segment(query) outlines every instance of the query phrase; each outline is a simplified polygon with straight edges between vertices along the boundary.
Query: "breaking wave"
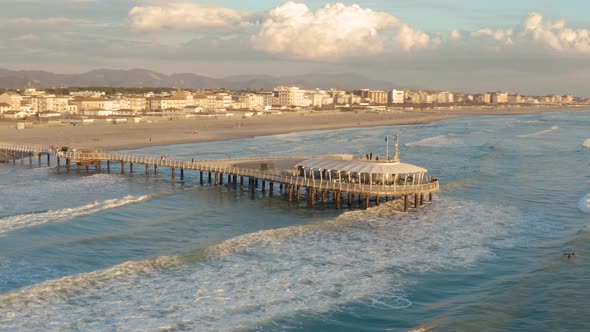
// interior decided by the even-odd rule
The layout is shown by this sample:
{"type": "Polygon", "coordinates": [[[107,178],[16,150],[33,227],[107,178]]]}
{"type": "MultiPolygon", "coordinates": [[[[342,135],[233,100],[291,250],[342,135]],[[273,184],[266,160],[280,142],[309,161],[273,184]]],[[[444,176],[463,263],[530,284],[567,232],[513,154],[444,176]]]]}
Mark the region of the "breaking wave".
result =
{"type": "Polygon", "coordinates": [[[394,211],[386,204],[364,211],[347,212],[335,219],[313,224],[261,231],[230,239],[191,256],[168,256],[146,261],[128,262],[103,270],[47,281],[0,297],[0,328],[21,328],[27,330],[184,330],[240,330],[282,324],[297,326],[296,315],[310,315],[320,319],[351,303],[362,302],[381,310],[396,310],[413,305],[404,292],[405,287],[414,282],[412,275],[472,266],[482,259],[494,259],[493,248],[516,245],[518,241],[512,232],[520,218],[514,210],[470,202],[446,202],[439,207],[437,203],[419,213],[402,213],[394,211]]]}
{"type": "Polygon", "coordinates": [[[577,205],[579,209],[583,212],[590,214],[590,193],[588,194],[587,194],[579,200],[577,205]]]}
{"type": "Polygon", "coordinates": [[[47,223],[72,219],[84,215],[89,215],[101,211],[139,202],[148,199],[151,195],[135,196],[130,195],[122,198],[112,199],[102,201],[98,201],[83,206],[58,210],[39,212],[26,214],[22,214],[6,217],[0,220],[0,235],[10,232],[25,228],[32,227],[47,223]]]}
{"type": "Polygon", "coordinates": [[[464,141],[460,139],[455,138],[451,138],[447,135],[441,135],[433,137],[426,138],[419,141],[405,144],[406,147],[452,147],[464,145],[464,141]]]}
{"type": "Polygon", "coordinates": [[[517,135],[519,136],[517,137],[526,138],[533,138],[538,137],[560,130],[560,127],[558,126],[554,126],[549,129],[543,130],[530,134],[517,135]]]}

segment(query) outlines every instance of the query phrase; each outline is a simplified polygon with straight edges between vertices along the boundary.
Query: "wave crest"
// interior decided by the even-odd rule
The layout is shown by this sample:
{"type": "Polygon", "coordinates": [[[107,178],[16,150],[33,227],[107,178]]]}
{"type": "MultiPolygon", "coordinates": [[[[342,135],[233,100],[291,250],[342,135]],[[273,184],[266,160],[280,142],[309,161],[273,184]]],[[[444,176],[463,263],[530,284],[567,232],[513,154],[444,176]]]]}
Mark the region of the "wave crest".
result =
{"type": "Polygon", "coordinates": [[[181,257],[163,257],[156,260],[124,263],[109,269],[44,282],[11,294],[0,296],[0,326],[37,330],[49,329],[72,330],[154,329],[182,325],[198,330],[241,330],[279,321],[296,324],[288,318],[298,314],[311,314],[320,318],[351,303],[366,302],[384,310],[396,310],[412,304],[404,295],[404,288],[413,282],[412,274],[471,266],[481,259],[490,257],[493,246],[510,241],[518,242],[511,233],[519,218],[513,210],[484,205],[473,202],[454,202],[442,200],[416,214],[396,212],[387,204],[364,211],[347,212],[335,219],[301,226],[262,231],[228,240],[207,250],[204,255],[181,257]],[[111,317],[108,321],[84,319],[87,317],[111,317]]]}
{"type": "Polygon", "coordinates": [[[126,197],[102,201],[98,201],[83,206],[58,210],[37,213],[21,214],[0,219],[0,235],[10,232],[25,228],[32,227],[47,223],[72,219],[79,216],[92,214],[104,210],[115,208],[129,204],[137,203],[148,199],[151,195],[135,196],[128,195],[126,197]]]}
{"type": "Polygon", "coordinates": [[[560,127],[558,126],[553,126],[549,129],[542,130],[531,134],[528,134],[518,135],[518,137],[523,138],[533,138],[538,137],[560,130],[560,127]]]}

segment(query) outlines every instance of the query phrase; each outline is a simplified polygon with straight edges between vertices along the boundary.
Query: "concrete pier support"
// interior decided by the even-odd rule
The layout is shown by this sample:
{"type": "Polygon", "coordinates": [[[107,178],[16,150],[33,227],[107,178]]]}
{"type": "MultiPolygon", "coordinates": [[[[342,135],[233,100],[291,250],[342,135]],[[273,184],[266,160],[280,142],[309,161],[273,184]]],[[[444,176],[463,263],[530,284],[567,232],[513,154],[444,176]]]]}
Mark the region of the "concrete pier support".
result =
{"type": "Polygon", "coordinates": [[[336,191],[335,193],[334,191],[334,199],[336,204],[336,208],[339,209],[341,208],[341,193],[340,191],[336,191]]]}
{"type": "Polygon", "coordinates": [[[157,175],[158,173],[158,166],[156,165],[154,165],[154,175],[157,175]]]}
{"type": "Polygon", "coordinates": [[[424,195],[422,192],[420,195],[420,206],[423,206],[424,202],[423,203],[424,199],[424,195]]]}
{"type": "Polygon", "coordinates": [[[296,189],[296,199],[299,203],[300,199],[300,188],[301,190],[300,186],[297,186],[296,189]]]}
{"type": "Polygon", "coordinates": [[[353,195],[352,193],[348,193],[348,199],[347,204],[350,209],[351,205],[352,207],[353,195]]]}
{"type": "Polygon", "coordinates": [[[370,206],[370,195],[365,195],[365,209],[368,209],[370,206]]]}
{"type": "Polygon", "coordinates": [[[433,195],[431,191],[429,194],[429,202],[432,202],[433,200],[433,195]]]}
{"type": "Polygon", "coordinates": [[[180,171],[180,177],[182,181],[184,178],[184,168],[181,168],[180,171]]]}
{"type": "Polygon", "coordinates": [[[125,174],[125,163],[123,162],[121,162],[121,174],[125,174]]]}
{"type": "Polygon", "coordinates": [[[216,172],[213,176],[214,178],[214,184],[215,186],[219,185],[219,177],[217,173],[216,172]]]}
{"type": "Polygon", "coordinates": [[[149,169],[149,165],[147,164],[145,164],[145,176],[148,177],[150,172],[149,169]]]}
{"type": "Polygon", "coordinates": [[[38,158],[38,166],[41,166],[42,164],[42,160],[40,152],[37,156],[38,158]]]}
{"type": "Polygon", "coordinates": [[[223,183],[223,173],[219,173],[219,185],[222,185],[223,183]]]}
{"type": "Polygon", "coordinates": [[[172,180],[175,180],[176,175],[176,171],[175,167],[172,167],[171,170],[171,176],[172,180]]]}
{"type": "Polygon", "coordinates": [[[203,185],[203,171],[200,171],[199,173],[199,177],[200,185],[203,185]]]}
{"type": "Polygon", "coordinates": [[[68,158],[66,158],[66,166],[67,170],[70,170],[71,168],[71,160],[68,158]]]}
{"type": "Polygon", "coordinates": [[[418,193],[414,194],[414,208],[417,208],[418,206],[418,194],[416,194],[418,193]]]}
{"type": "Polygon", "coordinates": [[[134,172],[134,165],[133,163],[129,163],[129,170],[130,174],[133,174],[134,172]]]}
{"type": "Polygon", "coordinates": [[[269,184],[269,193],[272,197],[273,194],[274,184],[275,183],[271,181],[269,184]]]}
{"type": "Polygon", "coordinates": [[[50,155],[48,152],[46,156],[47,156],[47,166],[50,166],[51,161],[50,156],[50,155]]]}
{"type": "Polygon", "coordinates": [[[380,205],[380,201],[381,199],[379,195],[376,195],[375,199],[376,203],[376,206],[379,206],[380,205]]]}
{"type": "Polygon", "coordinates": [[[211,183],[212,181],[212,173],[210,172],[208,172],[208,182],[211,183]]]}
{"type": "Polygon", "coordinates": [[[266,190],[266,181],[262,180],[262,192],[264,193],[266,190]]]}
{"type": "MultiPolygon", "coordinates": [[[[110,173],[110,165],[111,161],[109,160],[107,160],[107,172],[110,173]]],[[[68,159],[67,158],[67,163],[69,163],[68,161],[70,160],[68,159]]]]}

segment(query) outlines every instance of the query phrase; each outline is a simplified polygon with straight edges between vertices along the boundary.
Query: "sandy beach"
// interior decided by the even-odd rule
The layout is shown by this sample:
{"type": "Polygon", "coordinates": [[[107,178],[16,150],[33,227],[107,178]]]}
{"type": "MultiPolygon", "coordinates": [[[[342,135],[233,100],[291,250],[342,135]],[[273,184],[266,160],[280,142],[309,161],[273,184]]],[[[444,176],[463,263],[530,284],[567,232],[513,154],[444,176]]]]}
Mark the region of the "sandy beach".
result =
{"type": "Polygon", "coordinates": [[[560,107],[530,107],[486,109],[472,108],[433,110],[410,110],[385,112],[367,111],[328,111],[285,113],[278,115],[268,115],[245,118],[236,116],[200,119],[172,120],[160,120],[133,124],[115,125],[100,124],[80,126],[66,125],[59,127],[53,127],[22,129],[0,129],[0,141],[22,144],[31,144],[68,146],[82,148],[96,148],[116,150],[165,145],[213,141],[229,140],[313,130],[323,130],[345,128],[355,128],[397,125],[425,124],[447,119],[491,115],[515,115],[562,111],[570,112],[588,110],[590,107],[558,106],[560,107]]]}

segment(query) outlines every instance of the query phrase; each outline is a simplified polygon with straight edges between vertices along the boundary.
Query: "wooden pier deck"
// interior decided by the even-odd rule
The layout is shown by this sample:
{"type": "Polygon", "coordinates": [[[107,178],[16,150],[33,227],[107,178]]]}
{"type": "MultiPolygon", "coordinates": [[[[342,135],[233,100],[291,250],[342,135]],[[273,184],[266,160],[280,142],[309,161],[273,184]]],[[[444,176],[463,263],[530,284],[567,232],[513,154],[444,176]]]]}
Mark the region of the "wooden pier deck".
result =
{"type": "Polygon", "coordinates": [[[248,189],[254,191],[259,190],[273,192],[275,183],[279,184],[280,190],[289,201],[302,199],[302,190],[306,195],[305,199],[312,205],[318,202],[325,203],[332,200],[338,209],[343,205],[351,206],[356,199],[367,208],[373,203],[378,206],[382,201],[404,199],[404,211],[407,211],[409,203],[413,203],[414,208],[424,205],[426,195],[428,195],[428,202],[432,201],[433,193],[439,190],[439,181],[413,185],[384,185],[351,183],[305,178],[298,176],[295,167],[298,162],[313,157],[309,156],[283,157],[256,157],[191,161],[170,159],[161,156],[139,155],[98,151],[69,149],[64,151],[58,148],[9,144],[0,144],[0,150],[7,156],[13,156],[12,163],[17,159],[23,160],[20,156],[28,155],[32,164],[32,156],[36,156],[41,166],[41,155],[47,155],[47,165],[50,165],[50,156],[54,156],[59,168],[64,158],[66,169],[71,169],[73,163],[78,169],[81,165],[87,169],[91,166],[100,171],[105,167],[110,173],[112,163],[118,163],[121,174],[137,172],[136,165],[142,165],[146,176],[152,172],[157,173],[159,168],[170,168],[172,181],[178,176],[182,179],[186,171],[199,172],[199,182],[204,185],[204,175],[207,174],[207,182],[219,185],[226,183],[236,188],[244,189],[246,178],[248,189]]]}

